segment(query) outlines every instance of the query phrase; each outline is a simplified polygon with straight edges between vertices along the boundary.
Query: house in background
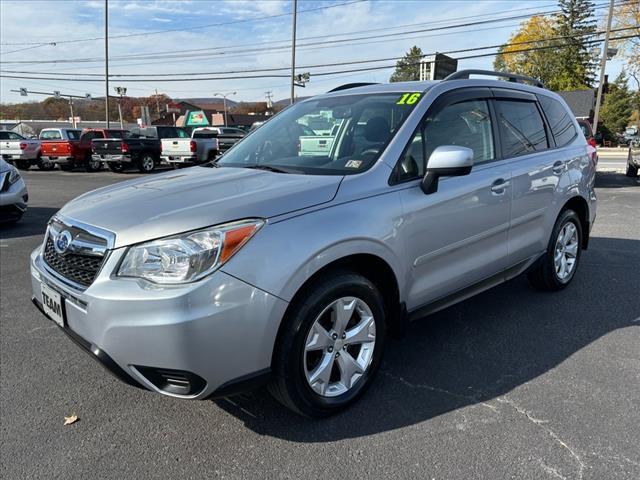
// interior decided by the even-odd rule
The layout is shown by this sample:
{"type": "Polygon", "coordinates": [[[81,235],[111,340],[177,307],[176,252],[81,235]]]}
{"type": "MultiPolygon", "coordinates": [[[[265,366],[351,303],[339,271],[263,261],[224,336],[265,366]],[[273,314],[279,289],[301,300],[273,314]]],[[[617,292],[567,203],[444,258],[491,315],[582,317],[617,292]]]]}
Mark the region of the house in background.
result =
{"type": "Polygon", "coordinates": [[[555,92],[562,97],[568,105],[576,118],[582,120],[588,120],[592,125],[594,120],[596,90],[592,89],[586,90],[562,91],[555,92]]]}

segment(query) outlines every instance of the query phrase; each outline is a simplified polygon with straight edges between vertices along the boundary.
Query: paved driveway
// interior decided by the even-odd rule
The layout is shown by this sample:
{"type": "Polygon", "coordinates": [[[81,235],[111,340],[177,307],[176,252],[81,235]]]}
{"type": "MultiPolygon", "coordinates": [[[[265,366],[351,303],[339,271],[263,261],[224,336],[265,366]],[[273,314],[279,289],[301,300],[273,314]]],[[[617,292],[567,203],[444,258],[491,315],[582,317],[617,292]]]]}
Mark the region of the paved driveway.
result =
{"type": "Polygon", "coordinates": [[[1,477],[6,479],[167,478],[307,478],[546,479],[640,479],[640,187],[637,181],[612,172],[598,174],[599,210],[591,245],[571,288],[553,295],[532,290],[522,277],[411,325],[405,339],[390,341],[379,377],[362,401],[345,413],[323,421],[311,421],[287,412],[264,391],[228,400],[193,402],[174,400],[126,386],[112,378],[31,305],[27,255],[41,241],[47,219],[66,201],[85,191],[123,179],[122,175],[102,173],[26,172],[25,176],[31,196],[30,210],[18,226],[0,230],[0,363],[1,477]],[[63,427],[64,416],[76,413],[81,421],[63,427]]]}

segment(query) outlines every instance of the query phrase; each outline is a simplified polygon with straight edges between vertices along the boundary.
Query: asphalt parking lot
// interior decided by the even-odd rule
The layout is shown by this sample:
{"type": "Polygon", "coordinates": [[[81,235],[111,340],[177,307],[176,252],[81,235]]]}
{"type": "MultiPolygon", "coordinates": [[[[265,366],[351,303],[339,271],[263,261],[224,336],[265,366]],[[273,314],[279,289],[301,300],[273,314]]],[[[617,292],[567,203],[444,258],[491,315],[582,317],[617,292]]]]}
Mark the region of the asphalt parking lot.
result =
{"type": "Polygon", "coordinates": [[[41,241],[47,219],[68,200],[86,191],[138,175],[130,174],[28,171],[24,174],[31,198],[28,213],[18,225],[0,230],[0,361],[1,477],[7,479],[40,478],[304,478],[547,479],[639,479],[640,467],[640,182],[615,172],[598,173],[599,209],[590,247],[570,288],[554,295],[531,290],[525,278],[519,278],[411,325],[405,338],[389,342],[380,374],[365,398],[347,412],[323,421],[306,420],[285,410],[264,391],[228,400],[193,402],[170,399],[124,385],[106,373],[32,306],[27,256],[41,241]],[[81,421],[63,427],[64,417],[75,413],[81,421]]]}

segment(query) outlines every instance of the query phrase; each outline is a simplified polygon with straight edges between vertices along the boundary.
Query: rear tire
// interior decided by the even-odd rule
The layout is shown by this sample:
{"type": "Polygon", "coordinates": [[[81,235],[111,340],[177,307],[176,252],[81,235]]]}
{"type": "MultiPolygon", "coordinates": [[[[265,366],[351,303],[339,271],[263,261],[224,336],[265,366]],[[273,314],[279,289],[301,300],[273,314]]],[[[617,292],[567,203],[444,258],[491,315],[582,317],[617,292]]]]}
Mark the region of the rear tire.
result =
{"type": "Polygon", "coordinates": [[[29,169],[31,165],[29,161],[25,160],[18,160],[16,161],[15,162],[15,166],[20,170],[27,170],[29,169]]]}
{"type": "Polygon", "coordinates": [[[141,173],[151,173],[156,167],[156,162],[154,158],[151,154],[144,154],[137,162],[138,168],[141,173]]]}
{"type": "Polygon", "coordinates": [[[547,250],[539,265],[528,273],[528,279],[535,288],[546,291],[558,291],[564,289],[572,280],[578,268],[581,255],[581,249],[583,236],[581,223],[577,214],[572,210],[568,209],[561,212],[553,229],[547,250]]]}
{"type": "Polygon", "coordinates": [[[102,162],[98,160],[93,160],[92,156],[90,155],[89,155],[85,158],[84,165],[87,172],[96,172],[101,170],[102,168],[102,162]]]}
{"type": "Polygon", "coordinates": [[[45,171],[50,171],[54,169],[55,168],[55,164],[51,161],[49,160],[45,160],[41,158],[38,158],[37,163],[38,169],[45,171]]]}
{"type": "Polygon", "coordinates": [[[310,417],[325,417],[345,409],[360,397],[372,381],[380,363],[385,339],[385,311],[383,298],[374,284],[359,274],[347,271],[331,272],[318,279],[293,302],[283,322],[276,345],[272,364],[273,374],[268,388],[274,397],[285,406],[300,414],[310,417]]]}
{"type": "Polygon", "coordinates": [[[119,162],[108,162],[107,165],[110,171],[114,172],[115,173],[120,173],[124,172],[125,168],[126,168],[124,163],[119,162]]]}

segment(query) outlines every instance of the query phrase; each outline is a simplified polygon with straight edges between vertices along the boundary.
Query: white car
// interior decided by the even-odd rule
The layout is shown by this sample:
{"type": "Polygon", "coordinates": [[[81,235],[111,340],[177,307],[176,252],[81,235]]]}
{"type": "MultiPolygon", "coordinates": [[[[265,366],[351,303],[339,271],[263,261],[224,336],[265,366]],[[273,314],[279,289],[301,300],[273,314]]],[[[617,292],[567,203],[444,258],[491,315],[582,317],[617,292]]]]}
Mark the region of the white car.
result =
{"type": "Polygon", "coordinates": [[[41,156],[40,141],[37,139],[28,139],[15,132],[9,131],[0,131],[0,158],[8,162],[12,162],[20,169],[26,170],[32,165],[37,165],[40,169],[47,170],[52,168],[54,164],[48,165],[43,162],[41,156]]]}
{"type": "Polygon", "coordinates": [[[28,198],[28,192],[24,181],[16,168],[2,159],[0,159],[0,224],[10,223],[14,223],[20,220],[27,208],[28,198]]]}

